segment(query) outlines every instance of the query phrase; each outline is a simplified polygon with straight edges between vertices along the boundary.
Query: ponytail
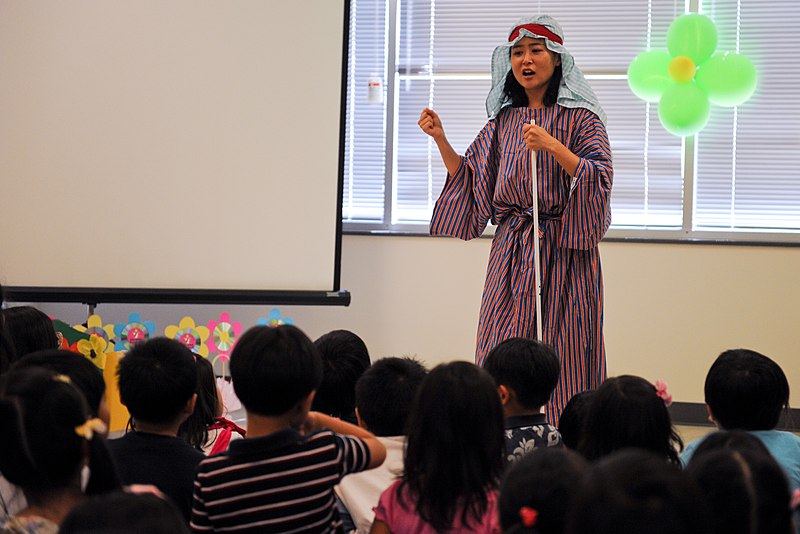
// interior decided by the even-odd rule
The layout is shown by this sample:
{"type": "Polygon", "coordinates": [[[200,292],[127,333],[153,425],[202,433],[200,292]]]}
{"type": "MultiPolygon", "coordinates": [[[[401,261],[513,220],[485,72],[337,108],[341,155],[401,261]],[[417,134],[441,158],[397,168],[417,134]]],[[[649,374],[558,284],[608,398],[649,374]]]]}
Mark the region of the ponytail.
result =
{"type": "Polygon", "coordinates": [[[90,486],[99,490],[119,486],[110,458],[101,437],[94,431],[87,431],[90,411],[84,397],[67,377],[42,368],[11,370],[4,378],[0,391],[0,428],[10,430],[0,442],[0,471],[12,483],[27,491],[44,491],[69,485],[79,479],[86,452],[85,442],[89,444],[88,464],[91,471],[90,486]]]}

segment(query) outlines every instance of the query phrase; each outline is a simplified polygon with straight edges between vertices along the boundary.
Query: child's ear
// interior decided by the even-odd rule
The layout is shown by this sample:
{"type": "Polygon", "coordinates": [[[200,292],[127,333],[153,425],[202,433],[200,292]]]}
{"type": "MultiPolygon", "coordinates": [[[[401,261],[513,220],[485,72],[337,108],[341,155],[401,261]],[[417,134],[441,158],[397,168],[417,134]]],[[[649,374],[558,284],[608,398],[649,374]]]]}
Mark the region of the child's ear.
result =
{"type": "Polygon", "coordinates": [[[500,397],[501,402],[503,406],[506,406],[511,399],[511,394],[508,388],[504,385],[500,385],[498,388],[498,393],[500,397]]]}
{"type": "Polygon", "coordinates": [[[316,390],[312,390],[306,397],[304,397],[298,402],[297,407],[301,413],[305,416],[311,409],[312,404],[315,396],[316,390]]]}
{"type": "Polygon", "coordinates": [[[357,421],[359,427],[364,429],[367,430],[367,427],[360,415],[357,406],[355,409],[355,413],[357,421]]]}
{"type": "Polygon", "coordinates": [[[706,408],[708,416],[707,417],[708,421],[713,424],[717,425],[715,418],[715,417],[709,405],[707,404],[706,403],[706,408]]]}
{"type": "Polygon", "coordinates": [[[196,406],[197,396],[196,392],[187,402],[183,410],[186,415],[190,415],[193,414],[196,406]]]}

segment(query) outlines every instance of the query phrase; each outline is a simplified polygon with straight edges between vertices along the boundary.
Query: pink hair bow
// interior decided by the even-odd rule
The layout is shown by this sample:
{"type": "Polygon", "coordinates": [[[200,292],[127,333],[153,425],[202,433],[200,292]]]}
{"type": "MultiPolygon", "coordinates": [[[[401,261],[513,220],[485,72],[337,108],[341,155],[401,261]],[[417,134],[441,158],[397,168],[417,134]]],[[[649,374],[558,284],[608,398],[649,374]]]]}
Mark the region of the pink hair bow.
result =
{"type": "Polygon", "coordinates": [[[658,396],[663,400],[664,404],[668,407],[672,404],[673,397],[668,391],[667,383],[665,381],[658,379],[660,380],[656,380],[654,385],[656,389],[658,396]]]}

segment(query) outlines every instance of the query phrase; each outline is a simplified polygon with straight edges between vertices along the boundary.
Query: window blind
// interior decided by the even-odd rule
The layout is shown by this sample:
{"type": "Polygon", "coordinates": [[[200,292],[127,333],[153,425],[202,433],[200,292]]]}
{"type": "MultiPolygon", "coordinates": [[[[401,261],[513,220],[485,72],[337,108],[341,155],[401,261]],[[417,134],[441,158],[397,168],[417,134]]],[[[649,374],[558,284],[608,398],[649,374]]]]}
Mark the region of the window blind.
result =
{"type": "Polygon", "coordinates": [[[789,0],[765,3],[754,0],[705,0],[692,8],[711,16],[719,31],[718,51],[739,50],[755,63],[759,77],[758,91],[746,105],[734,110],[713,106],[709,124],[691,144],[667,133],[659,123],[657,104],[648,104],[635,97],[627,87],[626,69],[636,54],[649,49],[665,49],[668,26],[688,9],[689,2],[673,0],[611,0],[599,8],[593,0],[523,2],[518,0],[357,0],[353,4],[356,45],[351,47],[352,101],[348,103],[348,124],[355,124],[345,169],[351,175],[349,201],[346,178],[345,221],[377,223],[381,228],[424,231],[447,173],[433,141],[416,127],[420,111],[428,105],[440,114],[450,143],[462,154],[486,122],[485,99],[490,87],[490,61],[492,50],[505,39],[511,26],[523,16],[547,12],[562,24],[566,45],[594,88],[608,116],[607,127],[614,156],[615,182],[612,195],[613,229],[642,230],[650,238],[662,233],[672,238],[710,231],[741,232],[789,232],[800,229],[800,184],[792,165],[800,143],[800,103],[793,97],[797,83],[792,55],[800,43],[800,6],[789,0]],[[387,50],[385,80],[392,98],[380,106],[362,104],[366,94],[365,77],[380,67],[375,49],[387,50]]]}
{"type": "Polygon", "coordinates": [[[800,47],[800,4],[787,0],[760,3],[756,0],[712,0],[703,2],[701,9],[715,21],[719,36],[717,51],[739,51],[755,63],[758,75],[758,84],[755,95],[742,107],[731,109],[712,106],[710,123],[698,136],[696,191],[694,227],[699,230],[722,231],[800,231],[800,182],[794,159],[800,154],[800,102],[797,98],[797,89],[800,79],[797,69],[797,51],[800,47]]]}

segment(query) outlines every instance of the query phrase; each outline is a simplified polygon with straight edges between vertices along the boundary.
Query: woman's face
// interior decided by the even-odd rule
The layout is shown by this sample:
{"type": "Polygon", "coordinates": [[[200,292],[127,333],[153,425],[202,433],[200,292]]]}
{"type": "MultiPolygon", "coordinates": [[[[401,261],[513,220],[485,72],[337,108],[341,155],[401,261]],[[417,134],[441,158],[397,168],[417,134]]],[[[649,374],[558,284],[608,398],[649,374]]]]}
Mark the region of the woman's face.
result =
{"type": "Polygon", "coordinates": [[[528,94],[541,91],[543,95],[556,68],[560,63],[560,56],[546,48],[543,39],[524,37],[511,47],[511,63],[512,71],[516,79],[528,94]]]}

